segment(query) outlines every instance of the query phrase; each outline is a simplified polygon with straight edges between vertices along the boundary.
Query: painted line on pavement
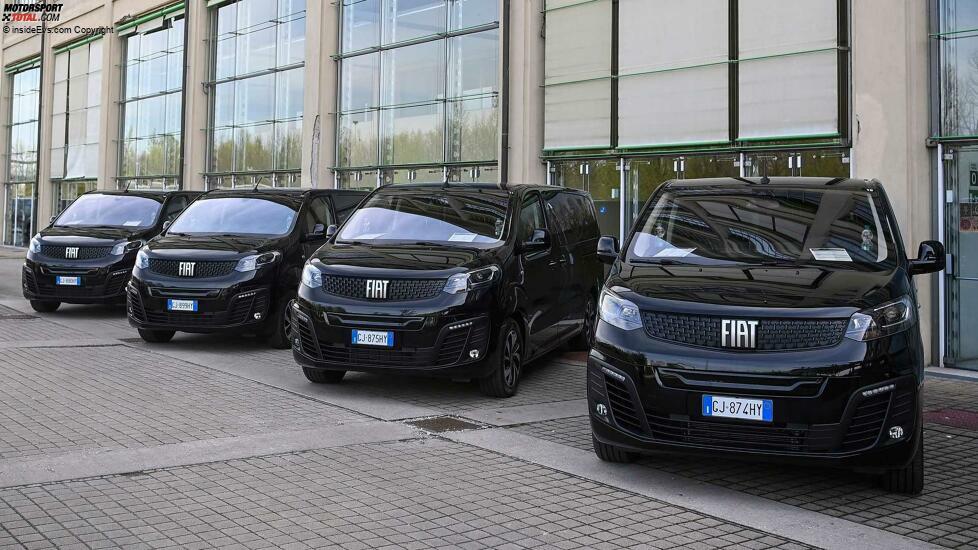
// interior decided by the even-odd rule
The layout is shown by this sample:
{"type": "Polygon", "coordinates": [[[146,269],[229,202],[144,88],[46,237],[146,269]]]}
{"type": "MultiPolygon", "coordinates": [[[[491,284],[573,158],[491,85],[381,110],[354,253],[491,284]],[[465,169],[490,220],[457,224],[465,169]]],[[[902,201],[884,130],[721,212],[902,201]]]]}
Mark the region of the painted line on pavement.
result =
{"type": "Polygon", "coordinates": [[[507,429],[496,428],[441,434],[446,439],[471,445],[597,482],[806,544],[833,550],[871,549],[890,550],[940,548],[923,542],[842,519],[766,499],[637,465],[603,463],[591,452],[539,439],[507,429]]]}
{"type": "Polygon", "coordinates": [[[583,416],[588,414],[587,399],[580,399],[506,407],[463,410],[451,413],[453,415],[496,426],[510,426],[544,421],[583,416]]]}

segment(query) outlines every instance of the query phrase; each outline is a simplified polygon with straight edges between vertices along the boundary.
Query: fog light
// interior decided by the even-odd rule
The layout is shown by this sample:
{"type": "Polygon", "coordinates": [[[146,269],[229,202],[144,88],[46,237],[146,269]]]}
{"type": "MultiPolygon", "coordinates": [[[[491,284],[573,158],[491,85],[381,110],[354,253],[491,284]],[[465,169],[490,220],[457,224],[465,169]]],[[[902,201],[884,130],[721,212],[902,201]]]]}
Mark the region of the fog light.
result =
{"type": "Polygon", "coordinates": [[[262,315],[260,312],[257,312],[253,314],[254,319],[259,320],[261,319],[262,315]]]}
{"type": "Polygon", "coordinates": [[[901,439],[904,434],[904,429],[900,426],[894,426],[889,428],[889,435],[891,439],[901,439]]]}
{"type": "Polygon", "coordinates": [[[607,406],[602,403],[597,403],[595,409],[596,413],[600,416],[605,417],[603,416],[607,416],[607,406]]]}
{"type": "Polygon", "coordinates": [[[474,359],[478,359],[480,355],[480,354],[479,350],[475,349],[474,349],[469,352],[469,354],[470,358],[474,359]]]}

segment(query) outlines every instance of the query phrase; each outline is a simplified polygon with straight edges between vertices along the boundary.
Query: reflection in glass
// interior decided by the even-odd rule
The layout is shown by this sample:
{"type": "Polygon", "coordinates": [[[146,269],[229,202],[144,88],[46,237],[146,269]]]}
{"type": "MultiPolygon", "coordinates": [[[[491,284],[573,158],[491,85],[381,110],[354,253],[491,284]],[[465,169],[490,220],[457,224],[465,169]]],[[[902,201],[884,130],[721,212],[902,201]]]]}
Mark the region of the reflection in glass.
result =
{"type": "Polygon", "coordinates": [[[33,209],[35,190],[35,184],[31,183],[6,184],[6,202],[3,244],[10,246],[26,247],[32,236],[33,209]]]}
{"type": "Polygon", "coordinates": [[[498,0],[456,0],[450,3],[451,7],[451,29],[464,29],[474,27],[499,21],[499,4],[498,0]]]}
{"type": "Polygon", "coordinates": [[[423,106],[392,109],[383,112],[383,119],[382,135],[385,163],[396,164],[441,163],[444,158],[444,130],[443,109],[441,104],[421,105],[423,106]]]}
{"type": "Polygon", "coordinates": [[[446,0],[390,0],[387,4],[388,11],[384,19],[393,23],[386,26],[384,43],[389,44],[437,34],[445,31],[447,26],[446,15],[446,0]]]}
{"type": "Polygon", "coordinates": [[[343,0],[342,8],[343,12],[342,31],[343,40],[342,51],[345,53],[378,46],[380,36],[380,24],[381,0],[343,0]]]}
{"type": "Polygon", "coordinates": [[[367,111],[363,112],[341,115],[339,119],[338,139],[339,145],[339,166],[370,166],[377,165],[378,143],[378,117],[379,111],[367,111]]]}
{"type": "Polygon", "coordinates": [[[445,46],[440,40],[383,51],[384,83],[384,105],[401,105],[436,100],[445,96],[445,46]]]}

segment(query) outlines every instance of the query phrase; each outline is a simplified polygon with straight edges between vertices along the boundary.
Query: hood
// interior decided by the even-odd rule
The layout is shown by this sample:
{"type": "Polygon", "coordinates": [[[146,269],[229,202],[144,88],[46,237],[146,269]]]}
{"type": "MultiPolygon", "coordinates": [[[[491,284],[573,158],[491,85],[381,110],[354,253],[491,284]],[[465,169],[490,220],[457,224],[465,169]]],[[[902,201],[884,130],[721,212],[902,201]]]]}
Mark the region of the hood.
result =
{"type": "Polygon", "coordinates": [[[324,246],[316,253],[315,257],[327,271],[340,272],[362,272],[366,270],[376,270],[377,275],[394,275],[398,272],[411,276],[427,277],[432,276],[445,276],[499,262],[500,251],[506,247],[483,248],[448,246],[399,245],[393,246],[387,245],[377,246],[350,244],[330,244],[324,246]]]}
{"type": "Polygon", "coordinates": [[[630,289],[637,300],[644,302],[639,307],[702,310],[701,305],[766,308],[833,308],[853,312],[880,304],[910,292],[907,276],[901,277],[902,270],[872,272],[816,267],[717,267],[695,266],[651,266],[622,264],[619,270],[613,273],[607,282],[608,287],[620,286],[630,289]]]}
{"type": "Polygon", "coordinates": [[[123,228],[107,227],[81,227],[51,226],[40,231],[40,237],[43,243],[50,244],[93,246],[108,246],[119,242],[147,238],[152,235],[152,229],[139,229],[135,230],[123,228]]]}
{"type": "Polygon", "coordinates": [[[258,253],[276,249],[277,239],[273,239],[258,237],[232,236],[182,236],[164,235],[150,241],[145,249],[153,256],[160,257],[171,257],[207,259],[238,258],[246,255],[258,253]]]}

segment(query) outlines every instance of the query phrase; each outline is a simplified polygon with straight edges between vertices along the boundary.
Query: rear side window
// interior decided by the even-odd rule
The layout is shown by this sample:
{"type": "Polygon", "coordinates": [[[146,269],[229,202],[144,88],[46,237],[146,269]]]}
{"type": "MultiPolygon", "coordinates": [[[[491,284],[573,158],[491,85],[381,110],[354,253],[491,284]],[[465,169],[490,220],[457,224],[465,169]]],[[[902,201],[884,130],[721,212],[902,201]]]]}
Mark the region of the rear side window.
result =
{"type": "Polygon", "coordinates": [[[584,241],[599,238],[599,233],[591,204],[586,196],[575,193],[559,191],[545,194],[545,199],[555,219],[559,221],[559,229],[562,233],[563,241],[572,246],[584,241]]]}
{"type": "Polygon", "coordinates": [[[187,195],[178,195],[173,197],[167,202],[164,213],[164,220],[172,221],[181,212],[185,209],[189,202],[187,195]]]}
{"type": "Polygon", "coordinates": [[[332,198],[337,217],[338,217],[338,223],[342,223],[356,208],[363,198],[363,195],[343,194],[334,194],[332,198]]]}
{"type": "Polygon", "coordinates": [[[314,198],[310,201],[306,217],[306,232],[312,232],[317,224],[321,224],[323,228],[327,227],[333,223],[328,201],[325,197],[320,196],[314,198]]]}
{"type": "Polygon", "coordinates": [[[524,199],[520,213],[520,225],[518,235],[521,242],[525,242],[529,240],[534,230],[547,228],[542,207],[538,195],[534,193],[524,199]]]}

